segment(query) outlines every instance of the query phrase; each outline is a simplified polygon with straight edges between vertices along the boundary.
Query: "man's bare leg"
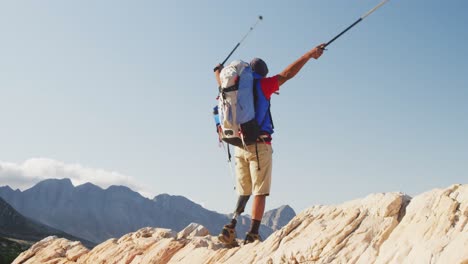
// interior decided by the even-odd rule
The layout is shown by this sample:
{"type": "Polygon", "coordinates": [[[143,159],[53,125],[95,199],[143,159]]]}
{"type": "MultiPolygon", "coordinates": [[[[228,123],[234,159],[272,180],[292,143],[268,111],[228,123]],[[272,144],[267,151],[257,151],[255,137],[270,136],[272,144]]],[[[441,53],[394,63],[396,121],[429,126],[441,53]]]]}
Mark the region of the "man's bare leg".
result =
{"type": "Polygon", "coordinates": [[[261,222],[264,213],[266,201],[266,196],[264,195],[258,195],[254,196],[254,199],[252,207],[252,218],[253,220],[257,220],[261,222]]]}

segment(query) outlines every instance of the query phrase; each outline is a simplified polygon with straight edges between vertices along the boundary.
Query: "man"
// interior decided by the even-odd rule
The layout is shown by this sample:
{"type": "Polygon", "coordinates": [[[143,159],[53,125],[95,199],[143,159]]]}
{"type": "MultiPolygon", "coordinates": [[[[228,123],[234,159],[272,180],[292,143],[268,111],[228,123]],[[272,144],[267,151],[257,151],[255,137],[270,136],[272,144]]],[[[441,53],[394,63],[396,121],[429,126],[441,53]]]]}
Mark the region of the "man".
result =
{"type": "MultiPolygon", "coordinates": [[[[268,68],[266,64],[262,59],[254,58],[250,64],[253,71],[263,77],[258,82],[260,89],[256,97],[256,111],[268,112],[260,123],[261,135],[255,144],[249,145],[244,148],[236,147],[235,152],[237,189],[239,196],[233,218],[230,223],[224,226],[222,231],[218,238],[222,242],[229,245],[236,244],[236,239],[235,229],[237,221],[237,217],[243,212],[250,196],[254,194],[254,199],[252,207],[252,218],[250,230],[248,231],[244,240],[244,244],[250,243],[260,239],[259,233],[259,229],[264,212],[266,199],[270,192],[272,168],[272,149],[271,145],[273,130],[273,122],[269,111],[271,95],[277,92],[280,86],[290,79],[294,77],[311,58],[317,59],[322,55],[324,48],[324,43],[313,48],[287,67],[281,73],[271,77],[266,77],[268,73],[268,68]]],[[[220,76],[222,66],[218,65],[215,69],[215,76],[219,86],[221,85],[220,76]]]]}

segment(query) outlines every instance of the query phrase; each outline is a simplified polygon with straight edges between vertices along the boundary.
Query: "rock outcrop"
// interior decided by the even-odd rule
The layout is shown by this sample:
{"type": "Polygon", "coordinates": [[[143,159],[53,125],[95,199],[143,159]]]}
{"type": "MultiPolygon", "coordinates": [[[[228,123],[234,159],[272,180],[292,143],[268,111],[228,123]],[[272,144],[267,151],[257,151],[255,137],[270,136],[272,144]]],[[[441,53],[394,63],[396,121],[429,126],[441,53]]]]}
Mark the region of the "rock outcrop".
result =
{"type": "Polygon", "coordinates": [[[39,242],[18,257],[14,263],[180,263],[345,263],[468,263],[468,185],[454,185],[446,189],[436,189],[412,198],[400,193],[373,194],[361,199],[334,206],[314,206],[300,213],[284,227],[271,235],[267,240],[233,248],[226,248],[202,226],[195,224],[190,225],[179,233],[167,229],[153,228],[144,228],[117,239],[110,239],[91,250],[86,249],[80,243],[54,237],[50,237],[39,242]]]}

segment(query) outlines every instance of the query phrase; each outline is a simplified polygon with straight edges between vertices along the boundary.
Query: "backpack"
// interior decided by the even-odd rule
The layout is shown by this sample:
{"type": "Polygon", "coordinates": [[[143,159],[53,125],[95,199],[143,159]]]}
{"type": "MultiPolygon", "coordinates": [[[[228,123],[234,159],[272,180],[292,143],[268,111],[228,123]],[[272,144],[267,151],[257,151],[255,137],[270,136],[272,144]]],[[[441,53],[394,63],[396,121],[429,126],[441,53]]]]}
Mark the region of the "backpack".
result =
{"type": "Polygon", "coordinates": [[[255,116],[255,103],[256,93],[254,83],[254,75],[249,63],[239,60],[232,62],[220,72],[221,85],[219,89],[218,105],[216,110],[219,114],[219,121],[218,132],[220,139],[229,144],[242,147],[256,142],[260,134],[260,128],[255,116]]]}

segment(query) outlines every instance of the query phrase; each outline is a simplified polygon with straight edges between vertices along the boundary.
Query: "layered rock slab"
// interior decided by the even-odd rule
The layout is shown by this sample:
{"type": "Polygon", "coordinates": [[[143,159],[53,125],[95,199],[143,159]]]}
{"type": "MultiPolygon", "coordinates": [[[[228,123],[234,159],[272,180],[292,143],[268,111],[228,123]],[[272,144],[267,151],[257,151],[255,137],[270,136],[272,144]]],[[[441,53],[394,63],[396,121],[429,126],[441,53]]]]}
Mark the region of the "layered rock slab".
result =
{"type": "Polygon", "coordinates": [[[318,206],[311,207],[298,215],[284,227],[270,236],[267,240],[235,248],[226,248],[202,226],[195,224],[190,225],[179,233],[166,229],[152,228],[144,228],[117,239],[111,239],[99,245],[90,251],[76,243],[57,238],[49,238],[38,243],[34,247],[20,255],[13,263],[129,263],[133,264],[146,263],[376,263],[468,263],[468,185],[455,185],[445,189],[436,189],[412,198],[400,193],[371,194],[365,198],[348,202],[340,205],[318,206]]]}

